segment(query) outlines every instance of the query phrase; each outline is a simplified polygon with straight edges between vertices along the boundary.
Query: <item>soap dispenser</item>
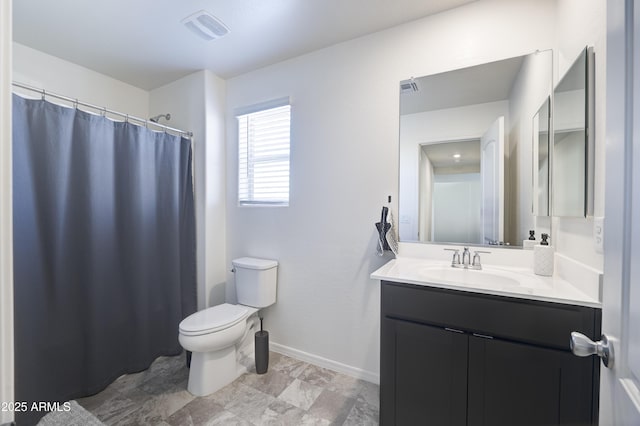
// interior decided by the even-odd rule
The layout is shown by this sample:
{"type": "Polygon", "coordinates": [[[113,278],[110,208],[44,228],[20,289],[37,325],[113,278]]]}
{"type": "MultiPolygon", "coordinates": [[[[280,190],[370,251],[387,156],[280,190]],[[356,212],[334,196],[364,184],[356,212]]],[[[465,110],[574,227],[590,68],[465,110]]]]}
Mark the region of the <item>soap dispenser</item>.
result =
{"type": "Polygon", "coordinates": [[[553,276],[554,248],[548,243],[548,234],[543,233],[541,236],[542,239],[540,244],[534,246],[534,267],[533,269],[535,274],[543,276],[553,276]]]}
{"type": "Polygon", "coordinates": [[[529,237],[527,240],[523,240],[523,249],[527,249],[532,250],[535,245],[536,245],[535,236],[535,231],[533,230],[529,230],[529,237]]]}

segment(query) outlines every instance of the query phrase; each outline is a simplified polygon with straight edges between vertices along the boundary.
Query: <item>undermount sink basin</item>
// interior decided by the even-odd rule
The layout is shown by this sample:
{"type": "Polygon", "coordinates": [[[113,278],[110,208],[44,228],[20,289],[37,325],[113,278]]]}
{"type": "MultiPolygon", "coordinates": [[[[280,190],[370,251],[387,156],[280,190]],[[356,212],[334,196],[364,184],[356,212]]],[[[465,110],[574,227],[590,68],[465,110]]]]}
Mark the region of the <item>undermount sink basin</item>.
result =
{"type": "Polygon", "coordinates": [[[442,281],[466,285],[481,286],[485,288],[491,288],[500,289],[523,286],[522,280],[515,274],[511,274],[501,271],[492,271],[457,268],[441,265],[443,266],[432,266],[420,269],[420,275],[427,280],[434,280],[438,282],[442,281]]]}

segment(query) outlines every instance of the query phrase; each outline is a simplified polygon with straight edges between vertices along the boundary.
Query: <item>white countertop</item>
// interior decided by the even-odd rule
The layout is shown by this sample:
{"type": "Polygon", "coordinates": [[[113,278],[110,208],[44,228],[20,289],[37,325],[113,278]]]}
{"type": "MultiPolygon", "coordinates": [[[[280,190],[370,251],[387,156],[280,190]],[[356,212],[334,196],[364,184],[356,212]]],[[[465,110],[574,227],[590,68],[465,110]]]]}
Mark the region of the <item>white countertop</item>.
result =
{"type": "Polygon", "coordinates": [[[480,274],[490,275],[489,280],[471,280],[476,282],[470,284],[447,276],[445,268],[457,269],[451,267],[450,262],[409,257],[399,257],[390,261],[371,274],[372,279],[427,286],[431,287],[449,289],[502,296],[590,307],[601,308],[601,301],[588,295],[567,281],[556,276],[552,277],[546,277],[535,275],[531,269],[499,265],[483,265],[483,271],[465,270],[456,271],[454,275],[484,278],[480,274]],[[435,273],[425,274],[425,271],[440,271],[445,273],[435,273]],[[520,284],[515,286],[512,280],[517,280],[520,284]],[[490,279],[495,276],[495,280],[490,279]]]}

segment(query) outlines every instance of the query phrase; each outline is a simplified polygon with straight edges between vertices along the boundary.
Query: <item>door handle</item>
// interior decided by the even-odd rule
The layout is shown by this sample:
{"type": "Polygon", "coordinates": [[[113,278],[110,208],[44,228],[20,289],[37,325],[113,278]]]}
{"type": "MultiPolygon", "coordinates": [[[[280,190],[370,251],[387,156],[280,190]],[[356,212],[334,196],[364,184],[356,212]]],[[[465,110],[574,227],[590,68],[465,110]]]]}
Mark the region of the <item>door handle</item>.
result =
{"type": "Polygon", "coordinates": [[[614,358],[613,347],[608,338],[603,334],[600,341],[594,342],[582,333],[576,332],[575,331],[571,333],[570,346],[573,354],[577,356],[584,357],[592,355],[596,355],[600,357],[605,367],[612,368],[613,366],[614,358]]]}

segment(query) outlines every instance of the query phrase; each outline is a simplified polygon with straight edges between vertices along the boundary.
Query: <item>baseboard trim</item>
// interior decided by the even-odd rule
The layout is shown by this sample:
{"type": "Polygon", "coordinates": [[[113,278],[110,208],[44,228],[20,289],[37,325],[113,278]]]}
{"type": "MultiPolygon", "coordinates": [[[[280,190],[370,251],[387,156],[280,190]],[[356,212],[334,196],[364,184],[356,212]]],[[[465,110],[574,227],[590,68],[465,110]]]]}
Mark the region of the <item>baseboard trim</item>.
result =
{"type": "Polygon", "coordinates": [[[355,378],[364,380],[375,384],[379,384],[380,380],[379,374],[351,366],[313,354],[286,346],[272,341],[270,344],[270,350],[305,362],[350,376],[355,378]]]}

